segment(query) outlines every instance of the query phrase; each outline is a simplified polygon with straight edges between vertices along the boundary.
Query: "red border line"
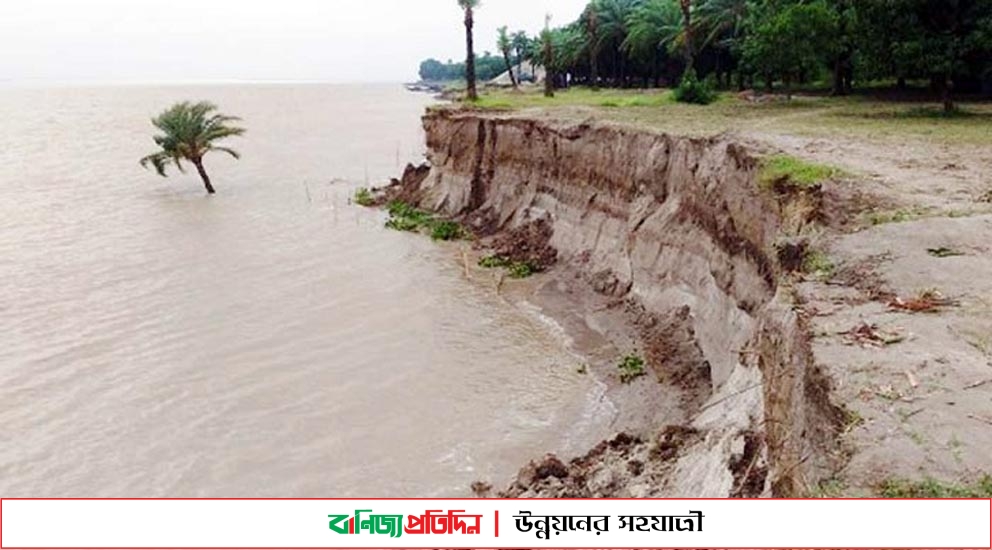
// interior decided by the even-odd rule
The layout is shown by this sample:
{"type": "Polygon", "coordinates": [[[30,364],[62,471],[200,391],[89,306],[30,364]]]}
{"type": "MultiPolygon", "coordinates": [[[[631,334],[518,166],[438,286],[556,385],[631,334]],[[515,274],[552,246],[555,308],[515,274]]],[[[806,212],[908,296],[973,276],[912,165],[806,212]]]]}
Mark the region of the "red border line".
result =
{"type": "MultiPolygon", "coordinates": [[[[439,498],[236,498],[0,498],[0,550],[347,550],[347,547],[141,547],[134,546],[122,547],[7,547],[2,544],[3,501],[191,501],[326,501],[330,502],[363,500],[368,501],[461,501],[469,500],[520,501],[524,499],[497,498],[492,499],[439,498]]],[[[958,501],[987,501],[990,507],[990,545],[986,547],[891,547],[885,550],[992,550],[992,499],[971,498],[923,499],[904,498],[900,499],[872,498],[790,498],[786,499],[748,499],[749,502],[802,501],[825,501],[829,500],[848,501],[914,501],[925,500],[958,501]]],[[[640,501],[644,502],[741,500],[728,498],[670,498],[648,499],[622,498],[589,499],[567,498],[559,499],[547,498],[525,499],[527,502],[580,500],[607,501],[640,501]]],[[[794,550],[793,547],[713,547],[707,548],[666,546],[642,550],[794,550]]],[[[601,546],[594,547],[559,547],[560,550],[618,550],[601,546]]],[[[383,550],[437,550],[433,547],[384,547],[383,550]]],[[[498,550],[532,550],[524,547],[503,547],[498,550]]],[[[831,547],[807,547],[807,550],[838,550],[831,547]]],[[[446,550],[476,550],[475,547],[451,547],[446,550]]],[[[498,510],[496,510],[496,538],[499,534],[498,510]]],[[[876,547],[854,547],[848,550],[868,549],[876,547]]]]}

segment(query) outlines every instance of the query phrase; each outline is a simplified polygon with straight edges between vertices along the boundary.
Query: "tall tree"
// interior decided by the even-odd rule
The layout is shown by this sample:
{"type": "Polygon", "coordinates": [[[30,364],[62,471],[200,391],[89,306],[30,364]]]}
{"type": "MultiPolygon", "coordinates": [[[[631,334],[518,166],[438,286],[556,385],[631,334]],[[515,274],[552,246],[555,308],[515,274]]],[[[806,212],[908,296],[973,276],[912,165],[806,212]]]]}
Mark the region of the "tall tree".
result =
{"type": "Polygon", "coordinates": [[[208,102],[183,102],[175,105],[152,120],[153,125],[162,131],[161,135],[154,136],[154,140],[161,150],[141,159],[140,164],[147,169],[150,164],[163,178],[167,176],[166,169],[169,164],[174,164],[181,172],[185,172],[183,161],[187,161],[195,166],[208,194],[214,194],[215,190],[204,167],[203,160],[205,155],[213,151],[226,153],[237,159],[241,155],[232,149],[215,144],[225,138],[243,135],[246,130],[228,124],[240,121],[239,118],[216,113],[218,107],[208,102]]]}
{"type": "Polygon", "coordinates": [[[526,53],[530,46],[530,39],[525,31],[518,31],[513,34],[511,38],[512,43],[516,56],[516,63],[518,67],[518,78],[523,74],[523,63],[526,53]]]}
{"type": "Polygon", "coordinates": [[[828,5],[826,0],[812,0],[808,2],[791,4],[783,8],[772,6],[749,13],[749,34],[744,43],[744,57],[751,66],[768,75],[780,74],[784,82],[787,95],[791,96],[791,85],[799,74],[821,65],[836,54],[838,29],[837,13],[828,5]]]}
{"type": "MultiPolygon", "coordinates": [[[[739,55],[748,8],[749,0],[706,0],[697,5],[697,12],[694,17],[696,26],[703,34],[702,40],[696,37],[699,47],[704,48],[711,46],[716,50],[719,71],[719,61],[724,57],[733,60],[734,55],[739,55]]],[[[744,90],[744,75],[738,62],[739,89],[744,90]]],[[[730,70],[727,70],[727,86],[730,82],[730,70]]]]}
{"type": "MultiPolygon", "coordinates": [[[[628,19],[628,34],[622,46],[624,50],[636,57],[650,60],[653,72],[658,72],[657,62],[668,50],[674,50],[680,38],[682,31],[681,13],[677,0],[645,0],[635,8],[628,19]]],[[[654,74],[655,78],[659,75],[654,74]]]]}
{"type": "Polygon", "coordinates": [[[594,3],[590,3],[587,7],[582,16],[585,31],[589,54],[590,74],[590,85],[593,90],[599,90],[599,84],[598,59],[600,54],[599,17],[594,3]]]}
{"type": "Polygon", "coordinates": [[[687,75],[690,71],[694,71],[695,57],[695,47],[693,38],[692,5],[692,0],[680,0],[680,7],[682,12],[683,24],[684,28],[683,33],[683,38],[685,50],[686,70],[687,75]]]}
{"type": "Polygon", "coordinates": [[[515,76],[513,70],[513,64],[511,60],[511,53],[513,48],[513,44],[507,26],[504,26],[498,29],[498,37],[497,44],[498,48],[502,54],[505,61],[507,71],[514,89],[518,88],[517,78],[515,76]]]}
{"type": "Polygon", "coordinates": [[[611,53],[611,72],[616,84],[622,86],[626,84],[628,65],[622,46],[627,37],[628,31],[628,22],[635,8],[641,0],[594,0],[593,7],[597,17],[597,40],[596,49],[604,49],[611,53]]]}
{"type": "Polygon", "coordinates": [[[553,71],[555,51],[554,53],[553,37],[550,25],[551,17],[549,13],[545,18],[545,27],[541,34],[542,58],[545,69],[545,78],[544,95],[547,97],[554,97],[554,76],[553,71]]]}
{"type": "Polygon", "coordinates": [[[464,10],[464,23],[466,34],[466,47],[467,51],[466,64],[467,96],[470,101],[477,101],[478,97],[475,66],[474,39],[473,33],[474,25],[474,11],[480,4],[480,0],[458,0],[458,4],[464,10]]]}

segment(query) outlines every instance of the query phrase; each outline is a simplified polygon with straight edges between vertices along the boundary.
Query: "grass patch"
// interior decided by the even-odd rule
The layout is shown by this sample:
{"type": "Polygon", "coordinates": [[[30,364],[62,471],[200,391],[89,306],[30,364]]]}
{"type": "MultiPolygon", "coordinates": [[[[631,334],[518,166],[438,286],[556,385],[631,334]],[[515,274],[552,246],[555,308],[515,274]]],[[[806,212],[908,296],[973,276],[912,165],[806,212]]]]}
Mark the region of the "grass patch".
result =
{"type": "Polygon", "coordinates": [[[947,111],[942,108],[930,107],[916,107],[909,109],[896,112],[892,115],[896,118],[919,119],[956,119],[973,117],[978,115],[969,111],[956,107],[952,111],[947,111]]]}
{"type": "Polygon", "coordinates": [[[888,480],[882,483],[878,489],[880,496],[887,498],[927,498],[931,499],[948,498],[992,498],[992,476],[986,475],[973,484],[958,484],[946,483],[931,479],[920,481],[896,480],[888,480]]]}
{"type": "Polygon", "coordinates": [[[465,236],[465,232],[463,228],[459,223],[448,220],[434,222],[430,228],[432,239],[436,241],[445,241],[460,240],[465,236]]]}
{"type": "Polygon", "coordinates": [[[646,375],[646,365],[645,360],[641,357],[633,354],[624,357],[618,365],[618,370],[620,374],[621,383],[628,384],[641,377],[646,375]]]}
{"type": "Polygon", "coordinates": [[[353,199],[356,204],[363,207],[372,207],[375,203],[375,198],[371,190],[363,186],[356,191],[353,199]]]}
{"type": "Polygon", "coordinates": [[[506,270],[509,277],[515,279],[522,279],[529,278],[541,270],[536,266],[530,262],[522,261],[513,261],[503,256],[495,255],[484,256],[479,262],[479,265],[484,268],[491,269],[497,269],[501,268],[506,270]]]}
{"type": "Polygon", "coordinates": [[[488,255],[479,260],[479,266],[485,268],[490,269],[501,268],[509,265],[509,261],[504,257],[496,255],[488,255]]]}
{"type": "Polygon", "coordinates": [[[767,190],[782,182],[786,182],[797,187],[810,187],[843,174],[839,169],[824,165],[809,162],[787,155],[776,155],[764,160],[759,172],[759,184],[767,190]]]}
{"type": "Polygon", "coordinates": [[[805,255],[802,265],[802,269],[805,274],[817,277],[817,278],[826,279],[831,277],[835,271],[836,266],[827,254],[818,250],[811,250],[805,255]]]}
{"type": "Polygon", "coordinates": [[[402,201],[393,201],[386,207],[390,217],[385,226],[390,229],[407,232],[426,232],[435,240],[448,241],[461,239],[465,237],[467,233],[461,225],[454,221],[437,219],[434,214],[418,209],[402,201]]]}
{"type": "Polygon", "coordinates": [[[574,87],[567,90],[558,90],[554,98],[547,98],[538,93],[501,91],[491,91],[480,96],[479,101],[466,104],[475,108],[493,110],[509,110],[531,108],[551,108],[571,106],[601,107],[611,109],[643,108],[656,107],[673,104],[675,98],[666,90],[603,90],[597,91],[583,87],[574,87]]]}
{"type": "Polygon", "coordinates": [[[773,131],[813,137],[845,137],[865,139],[873,143],[884,143],[888,140],[903,143],[908,139],[923,139],[927,144],[935,141],[984,145],[988,143],[988,126],[992,116],[992,104],[980,102],[961,102],[967,116],[945,117],[913,114],[911,109],[923,107],[925,111],[940,112],[939,103],[918,104],[911,108],[902,103],[886,101],[867,94],[831,98],[823,95],[795,96],[792,101],[750,101],[734,93],[723,93],[710,105],[703,107],[676,102],[670,89],[643,89],[631,90],[603,89],[599,91],[578,87],[557,91],[555,98],[545,98],[538,87],[525,86],[519,91],[487,89],[478,102],[465,105],[480,109],[508,110],[538,108],[545,110],[559,120],[583,123],[590,119],[631,125],[636,127],[681,135],[706,137],[725,132],[773,131]]]}

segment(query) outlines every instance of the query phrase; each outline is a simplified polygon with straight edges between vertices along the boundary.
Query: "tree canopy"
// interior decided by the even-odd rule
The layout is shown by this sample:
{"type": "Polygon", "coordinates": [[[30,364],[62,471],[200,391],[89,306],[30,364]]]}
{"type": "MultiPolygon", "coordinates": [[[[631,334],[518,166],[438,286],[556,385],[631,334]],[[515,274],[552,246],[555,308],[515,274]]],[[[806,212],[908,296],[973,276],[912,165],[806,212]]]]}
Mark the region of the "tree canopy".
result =
{"type": "MultiPolygon", "coordinates": [[[[919,81],[947,97],[952,92],[992,94],[992,0],[591,0],[577,20],[551,29],[554,57],[548,67],[559,82],[622,87],[676,85],[691,62],[701,79],[711,78],[724,87],[730,87],[735,76],[739,88],[761,84],[787,87],[818,81],[829,83],[836,94],[849,93],[853,83],[919,81]]],[[[541,65],[540,47],[514,34],[514,61],[519,63],[525,58],[541,65]]],[[[493,72],[506,64],[492,59],[493,72]]]]}

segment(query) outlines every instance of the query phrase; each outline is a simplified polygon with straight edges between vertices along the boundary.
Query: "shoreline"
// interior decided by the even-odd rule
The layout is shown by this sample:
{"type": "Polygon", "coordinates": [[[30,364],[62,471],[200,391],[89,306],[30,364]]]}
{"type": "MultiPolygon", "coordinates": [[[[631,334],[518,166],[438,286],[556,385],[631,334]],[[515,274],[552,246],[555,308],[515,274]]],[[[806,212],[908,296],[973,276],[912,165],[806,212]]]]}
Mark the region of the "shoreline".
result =
{"type": "Polygon", "coordinates": [[[581,487],[556,486],[536,488],[541,496],[624,496],[631,487],[640,487],[636,496],[684,494],[723,496],[733,493],[788,495],[797,492],[803,470],[822,467],[823,452],[809,465],[802,448],[831,445],[827,437],[799,437],[831,429],[838,414],[827,402],[803,397],[821,391],[803,342],[799,319],[783,304],[770,247],[779,220],[758,214],[774,206],[753,184],[757,163],[733,142],[681,138],[592,125],[569,126],[530,119],[433,109],[424,117],[430,165],[408,168],[381,200],[395,199],[455,219],[480,237],[479,245],[506,259],[555,274],[554,292],[542,294],[551,310],[577,312],[587,326],[596,327],[621,355],[603,359],[594,367],[608,378],[622,417],[615,427],[643,432],[646,438],[624,434],[621,440],[638,442],[638,449],[652,456],[659,440],[684,435],[673,449],[641,465],[623,465],[597,461],[612,477],[661,478],[650,482],[609,483],[599,488],[586,485],[587,476],[565,474],[558,480],[577,481],[581,487]],[[621,361],[632,361],[629,380],[616,370],[621,361]],[[743,473],[730,466],[746,455],[749,462],[743,473]],[[746,348],[761,350],[752,357],[741,351],[746,348]],[[770,422],[789,428],[763,429],[770,422]]]}

